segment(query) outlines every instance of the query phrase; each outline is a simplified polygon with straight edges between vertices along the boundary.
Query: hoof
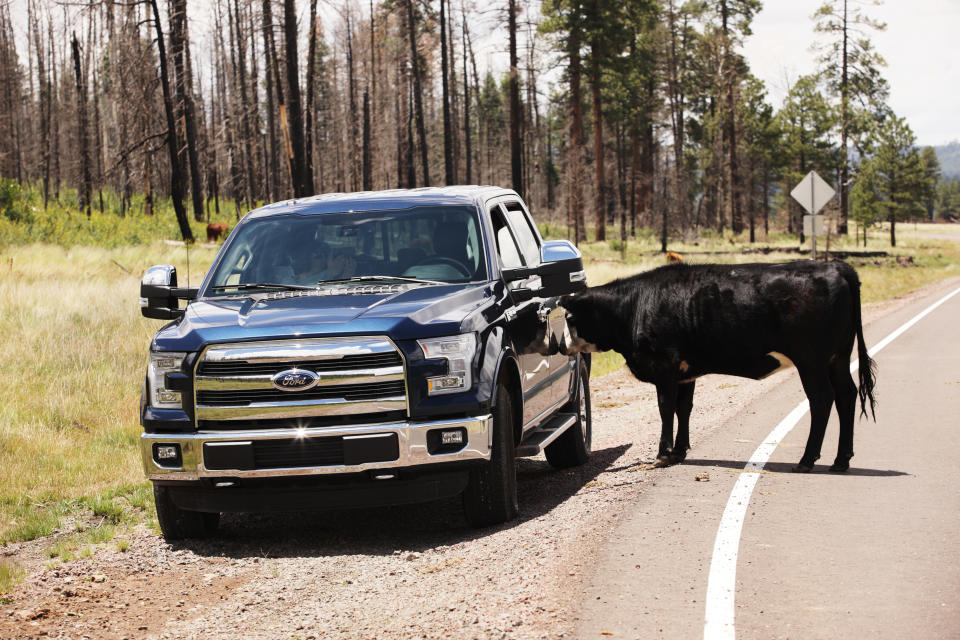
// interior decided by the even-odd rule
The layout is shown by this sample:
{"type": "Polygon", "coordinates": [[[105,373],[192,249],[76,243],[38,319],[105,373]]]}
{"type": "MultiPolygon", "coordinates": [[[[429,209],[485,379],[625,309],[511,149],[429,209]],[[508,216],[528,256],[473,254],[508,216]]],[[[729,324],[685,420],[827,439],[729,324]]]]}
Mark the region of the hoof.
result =
{"type": "Polygon", "coordinates": [[[792,471],[795,473],[810,473],[813,469],[813,465],[807,465],[801,462],[794,466],[792,471]]]}
{"type": "Polygon", "coordinates": [[[828,470],[832,473],[846,473],[849,469],[849,463],[845,461],[841,462],[835,462],[828,470]]]}
{"type": "Polygon", "coordinates": [[[670,464],[679,464],[685,461],[686,455],[686,450],[682,451],[673,451],[669,456],[670,464]]]}

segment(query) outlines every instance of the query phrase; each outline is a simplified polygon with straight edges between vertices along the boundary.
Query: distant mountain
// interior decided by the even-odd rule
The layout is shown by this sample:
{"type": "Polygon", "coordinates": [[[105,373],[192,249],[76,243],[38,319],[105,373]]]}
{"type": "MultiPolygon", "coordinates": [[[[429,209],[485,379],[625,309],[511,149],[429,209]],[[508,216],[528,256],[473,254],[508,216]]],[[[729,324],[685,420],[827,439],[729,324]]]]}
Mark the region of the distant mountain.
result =
{"type": "Polygon", "coordinates": [[[943,177],[948,180],[953,180],[960,179],[960,141],[954,141],[945,145],[937,146],[933,146],[940,164],[943,177]]]}

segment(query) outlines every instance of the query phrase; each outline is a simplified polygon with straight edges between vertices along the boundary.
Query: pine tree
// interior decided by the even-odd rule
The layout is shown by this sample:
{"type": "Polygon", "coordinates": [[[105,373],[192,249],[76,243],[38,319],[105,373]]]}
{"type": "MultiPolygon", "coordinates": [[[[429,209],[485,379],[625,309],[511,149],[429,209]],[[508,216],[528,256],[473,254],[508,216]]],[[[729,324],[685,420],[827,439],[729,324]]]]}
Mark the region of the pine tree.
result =
{"type": "Polygon", "coordinates": [[[885,63],[882,57],[874,51],[870,42],[864,35],[867,29],[881,31],[885,29],[885,25],[866,16],[860,6],[849,7],[855,0],[826,0],[813,16],[816,32],[826,34],[828,40],[821,45],[819,61],[830,87],[839,99],[839,120],[841,157],[839,194],[840,210],[838,233],[846,234],[848,213],[847,194],[850,177],[850,165],[847,142],[856,129],[854,112],[856,102],[865,108],[869,102],[884,102],[888,87],[878,71],[885,63]]]}

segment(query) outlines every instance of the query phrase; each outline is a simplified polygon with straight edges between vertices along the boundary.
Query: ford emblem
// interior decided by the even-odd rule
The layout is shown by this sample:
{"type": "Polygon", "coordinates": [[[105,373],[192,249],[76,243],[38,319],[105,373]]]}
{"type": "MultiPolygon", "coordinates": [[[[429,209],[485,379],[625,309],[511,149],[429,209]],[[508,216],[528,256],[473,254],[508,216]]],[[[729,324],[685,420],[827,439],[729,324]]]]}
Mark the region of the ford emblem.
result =
{"type": "Polygon", "coordinates": [[[283,391],[301,391],[309,389],[315,386],[319,382],[319,377],[316,373],[306,370],[290,369],[279,372],[271,378],[272,385],[277,389],[283,391]]]}

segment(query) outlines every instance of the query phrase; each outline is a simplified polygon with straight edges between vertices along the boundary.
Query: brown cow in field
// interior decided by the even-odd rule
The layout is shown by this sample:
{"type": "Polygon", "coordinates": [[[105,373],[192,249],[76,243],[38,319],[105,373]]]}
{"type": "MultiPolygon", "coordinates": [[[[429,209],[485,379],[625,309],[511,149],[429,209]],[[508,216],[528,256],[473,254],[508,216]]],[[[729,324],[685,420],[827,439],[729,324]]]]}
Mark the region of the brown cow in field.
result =
{"type": "Polygon", "coordinates": [[[216,242],[220,239],[221,235],[226,236],[229,228],[227,223],[219,222],[214,223],[209,223],[206,228],[207,238],[207,242],[216,242]]]}

